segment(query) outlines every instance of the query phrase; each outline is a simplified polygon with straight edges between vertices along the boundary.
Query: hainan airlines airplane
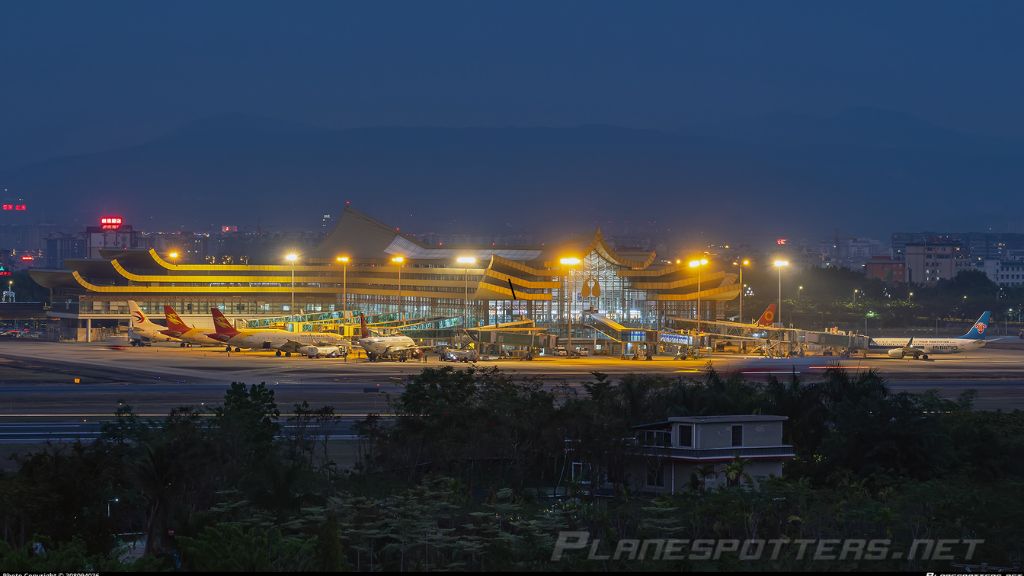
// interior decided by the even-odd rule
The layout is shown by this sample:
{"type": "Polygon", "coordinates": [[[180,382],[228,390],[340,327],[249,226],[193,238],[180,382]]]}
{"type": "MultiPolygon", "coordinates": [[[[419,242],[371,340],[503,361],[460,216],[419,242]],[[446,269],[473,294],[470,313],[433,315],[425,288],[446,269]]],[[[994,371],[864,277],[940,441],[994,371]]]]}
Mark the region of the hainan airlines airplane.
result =
{"type": "Polygon", "coordinates": [[[409,337],[404,335],[376,336],[372,335],[366,324],[364,315],[360,313],[360,338],[358,342],[366,352],[368,359],[372,362],[388,358],[404,361],[411,357],[418,357],[424,347],[418,345],[409,337]]]}
{"type": "Polygon", "coordinates": [[[351,345],[342,335],[331,333],[305,332],[291,332],[279,329],[235,329],[218,308],[211,308],[216,332],[208,336],[226,344],[229,351],[233,346],[237,352],[242,348],[262,350],[276,350],[278,356],[284,355],[289,356],[294,352],[308,353],[313,347],[334,346],[338,348],[338,355],[343,356],[348,355],[351,345]]]}
{"type": "Polygon", "coordinates": [[[979,349],[985,345],[986,332],[990,321],[991,311],[985,311],[968,332],[961,336],[952,338],[920,338],[916,337],[902,338],[872,338],[869,342],[869,351],[885,351],[889,357],[899,359],[910,355],[915,359],[928,359],[930,354],[940,354],[957,353],[979,349]]]}
{"type": "Polygon", "coordinates": [[[180,341],[164,332],[166,328],[149,320],[149,319],[134,300],[129,300],[128,303],[131,317],[129,329],[129,338],[133,346],[145,345],[149,342],[159,342],[180,341]]]}
{"type": "Polygon", "coordinates": [[[180,317],[171,306],[165,304],[164,309],[167,328],[161,332],[167,335],[180,339],[182,342],[182,347],[194,345],[201,346],[216,346],[221,345],[221,342],[207,335],[206,331],[196,328],[188,326],[180,317]]]}
{"type": "MultiPolygon", "coordinates": [[[[776,304],[772,303],[767,307],[759,318],[754,323],[736,322],[720,320],[700,320],[701,326],[720,326],[734,328],[771,328],[775,319],[776,309],[776,304]]],[[[672,320],[683,322],[696,324],[698,321],[694,318],[690,318],[672,317],[672,320]]]]}

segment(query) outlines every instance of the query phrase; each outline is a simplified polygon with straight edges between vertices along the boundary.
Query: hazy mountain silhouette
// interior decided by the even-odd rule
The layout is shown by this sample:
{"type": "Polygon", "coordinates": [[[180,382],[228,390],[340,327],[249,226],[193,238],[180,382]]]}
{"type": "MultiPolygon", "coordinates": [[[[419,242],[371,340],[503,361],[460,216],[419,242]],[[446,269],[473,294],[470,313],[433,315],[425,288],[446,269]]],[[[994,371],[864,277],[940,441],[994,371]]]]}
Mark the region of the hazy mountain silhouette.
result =
{"type": "Polygon", "coordinates": [[[592,228],[596,224],[631,221],[636,232],[656,228],[715,237],[827,234],[836,229],[881,236],[895,229],[987,229],[1023,231],[1018,215],[1024,203],[1016,192],[1024,174],[1024,148],[1017,142],[960,134],[901,114],[873,109],[855,109],[827,118],[779,115],[664,132],[594,125],[564,128],[515,128],[379,127],[334,131],[258,117],[231,115],[197,121],[145,144],[100,153],[58,158],[0,173],[0,181],[19,192],[50,220],[91,222],[101,213],[116,212],[148,229],[200,228],[222,224],[315,227],[323,213],[337,213],[345,200],[378,218],[413,230],[462,232],[592,228]]]}

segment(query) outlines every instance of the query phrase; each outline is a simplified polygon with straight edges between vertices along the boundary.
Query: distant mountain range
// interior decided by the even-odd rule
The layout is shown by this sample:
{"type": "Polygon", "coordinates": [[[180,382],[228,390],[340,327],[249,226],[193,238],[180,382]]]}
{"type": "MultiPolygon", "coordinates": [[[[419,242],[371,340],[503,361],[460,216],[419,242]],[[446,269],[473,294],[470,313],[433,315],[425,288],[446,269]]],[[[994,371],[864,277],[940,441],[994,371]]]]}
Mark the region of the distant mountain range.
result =
{"type": "Polygon", "coordinates": [[[102,213],[119,213],[146,229],[205,228],[225,224],[294,228],[318,226],[322,213],[337,214],[347,199],[362,211],[412,231],[465,233],[592,229],[596,224],[635,234],[655,229],[708,238],[830,235],[834,230],[881,237],[894,230],[937,229],[1023,231],[1024,143],[956,133],[901,114],[873,109],[854,109],[829,118],[782,115],[661,132],[599,125],[559,128],[513,128],[379,127],[332,131],[252,116],[224,116],[199,121],[144,144],[98,153],[57,158],[0,172],[0,183],[24,196],[37,211],[56,223],[91,222],[102,213]]]}

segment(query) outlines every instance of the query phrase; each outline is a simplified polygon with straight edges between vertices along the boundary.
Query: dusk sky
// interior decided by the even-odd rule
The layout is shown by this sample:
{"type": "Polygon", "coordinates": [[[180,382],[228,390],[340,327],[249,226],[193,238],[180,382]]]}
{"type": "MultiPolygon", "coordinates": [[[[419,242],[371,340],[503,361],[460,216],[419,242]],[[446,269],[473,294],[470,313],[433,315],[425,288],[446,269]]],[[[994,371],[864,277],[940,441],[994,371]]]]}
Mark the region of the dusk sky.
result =
{"type": "Polygon", "coordinates": [[[599,2],[574,2],[256,2],[9,2],[0,7],[0,170],[61,155],[100,151],[145,142],[202,118],[244,114],[333,129],[376,126],[496,127],[606,125],[664,130],[785,113],[827,117],[851,108],[870,107],[911,115],[937,126],[976,135],[1024,140],[1024,77],[1018,67],[1024,56],[1024,2],[599,2]]]}
{"type": "Polygon", "coordinates": [[[500,126],[606,123],[631,127],[671,128],[702,121],[783,111],[824,114],[864,105],[911,113],[931,122],[969,132],[1024,136],[1024,77],[1017,68],[1024,54],[1019,27],[1024,18],[1024,4],[1017,2],[564,2],[164,2],[8,2],[0,10],[0,122],[5,160],[102,149],[148,139],[189,120],[233,111],[338,128],[380,125],[500,126]]]}

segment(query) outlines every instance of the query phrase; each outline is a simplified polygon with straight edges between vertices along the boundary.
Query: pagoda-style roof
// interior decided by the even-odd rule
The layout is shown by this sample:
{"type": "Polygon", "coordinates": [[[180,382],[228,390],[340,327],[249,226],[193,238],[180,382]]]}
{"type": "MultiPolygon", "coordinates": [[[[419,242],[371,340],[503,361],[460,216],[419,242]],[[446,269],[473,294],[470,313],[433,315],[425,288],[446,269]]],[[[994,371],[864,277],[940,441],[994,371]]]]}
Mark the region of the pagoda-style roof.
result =
{"type": "Polygon", "coordinates": [[[408,235],[402,234],[398,228],[391,227],[350,207],[346,207],[334,228],[312,254],[315,259],[332,260],[341,254],[360,259],[381,259],[391,255],[400,255],[412,260],[453,260],[460,256],[474,256],[479,260],[486,260],[494,254],[510,260],[529,261],[538,259],[541,254],[541,249],[493,247],[489,246],[446,247],[430,246],[408,235]]]}

